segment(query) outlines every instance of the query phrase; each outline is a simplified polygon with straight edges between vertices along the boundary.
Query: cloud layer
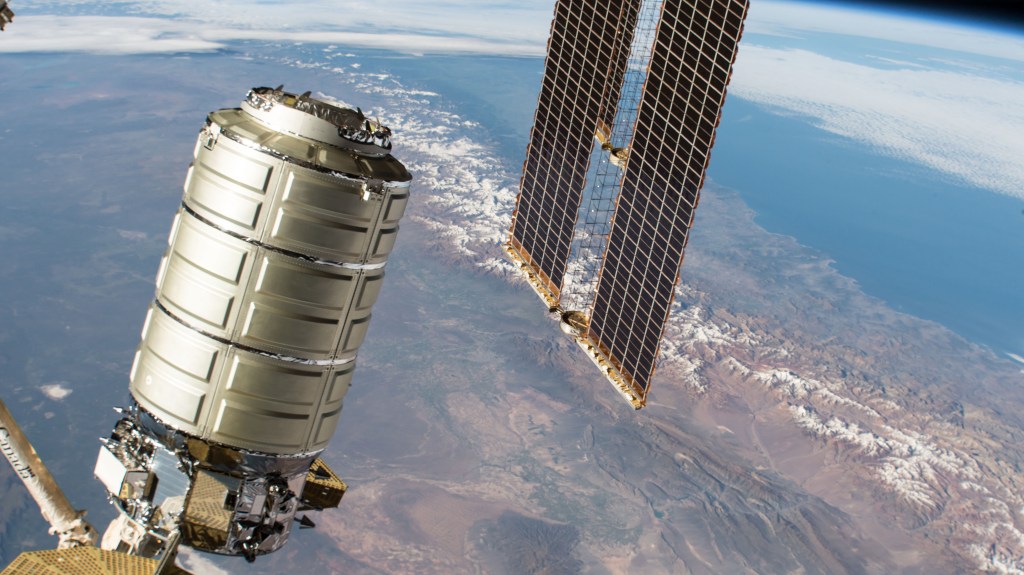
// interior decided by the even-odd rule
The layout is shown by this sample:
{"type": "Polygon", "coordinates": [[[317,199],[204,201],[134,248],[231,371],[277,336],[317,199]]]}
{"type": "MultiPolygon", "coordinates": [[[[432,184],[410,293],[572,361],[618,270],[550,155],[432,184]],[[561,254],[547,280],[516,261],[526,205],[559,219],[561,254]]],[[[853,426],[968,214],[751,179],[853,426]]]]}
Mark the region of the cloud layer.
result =
{"type": "MultiPolygon", "coordinates": [[[[884,12],[801,3],[763,1],[753,5],[731,88],[732,95],[810,118],[820,128],[867,144],[889,156],[921,164],[972,185],[1024,198],[1024,137],[1024,112],[1019,104],[1024,100],[1024,37],[1001,31],[884,12]],[[861,38],[874,66],[837,59],[819,51],[821,44],[807,39],[817,34],[835,34],[861,38]],[[916,61],[880,48],[877,41],[934,49],[933,61],[916,61]],[[935,69],[939,57],[959,61],[954,70],[935,69]],[[968,72],[965,63],[976,66],[968,72]]],[[[551,18],[551,0],[527,0],[519,3],[455,0],[425,4],[414,0],[393,0],[384,5],[360,1],[348,3],[343,11],[325,0],[307,0],[287,4],[218,0],[204,3],[169,0],[130,3],[116,16],[101,3],[71,0],[61,2],[43,1],[26,7],[0,43],[0,52],[87,52],[109,54],[207,52],[226,48],[234,40],[319,43],[416,53],[455,53],[542,56],[551,18]]]]}
{"type": "Polygon", "coordinates": [[[431,33],[332,30],[297,30],[248,28],[232,23],[222,24],[137,16],[89,16],[19,15],[17,33],[6,35],[0,45],[0,53],[81,52],[117,55],[169,53],[194,53],[209,52],[227,48],[230,41],[245,40],[337,44],[355,47],[394,50],[407,53],[484,54],[500,54],[516,56],[535,56],[543,53],[543,44],[506,39],[490,39],[477,37],[436,35],[431,33]]]}
{"type": "Polygon", "coordinates": [[[804,50],[770,48],[756,45],[742,46],[730,89],[731,94],[775,108],[809,117],[822,129],[869,144],[885,155],[919,163],[978,187],[1024,198],[1024,165],[1019,161],[1024,155],[1024,112],[1019,103],[1024,101],[1024,81],[1004,80],[949,71],[913,68],[884,69],[842,61],[804,50]]]}
{"type": "Polygon", "coordinates": [[[257,40],[341,44],[352,47],[388,49],[410,53],[463,53],[542,56],[552,11],[551,3],[534,0],[517,4],[457,1],[427,3],[399,0],[385,3],[348,2],[342,11],[335,2],[307,1],[286,3],[256,3],[231,0],[204,2],[163,1],[126,3],[122,13],[113,14],[101,3],[70,0],[66,2],[37,2],[18,11],[17,26],[11,26],[0,43],[0,52],[84,52],[118,54],[204,52],[224,48],[230,40],[257,40]]]}

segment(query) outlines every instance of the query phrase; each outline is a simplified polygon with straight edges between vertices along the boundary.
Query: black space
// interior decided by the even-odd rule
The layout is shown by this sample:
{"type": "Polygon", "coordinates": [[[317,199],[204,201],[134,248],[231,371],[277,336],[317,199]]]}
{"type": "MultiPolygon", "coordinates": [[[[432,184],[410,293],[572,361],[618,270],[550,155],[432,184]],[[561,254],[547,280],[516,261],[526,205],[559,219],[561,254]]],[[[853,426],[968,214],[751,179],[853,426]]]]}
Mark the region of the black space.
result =
{"type": "MultiPolygon", "coordinates": [[[[890,1],[878,0],[848,0],[836,2],[837,4],[856,5],[930,13],[940,16],[972,20],[1024,29],[1024,0],[988,0],[958,1],[894,0],[890,1]]],[[[817,5],[821,2],[809,2],[817,5]]]]}

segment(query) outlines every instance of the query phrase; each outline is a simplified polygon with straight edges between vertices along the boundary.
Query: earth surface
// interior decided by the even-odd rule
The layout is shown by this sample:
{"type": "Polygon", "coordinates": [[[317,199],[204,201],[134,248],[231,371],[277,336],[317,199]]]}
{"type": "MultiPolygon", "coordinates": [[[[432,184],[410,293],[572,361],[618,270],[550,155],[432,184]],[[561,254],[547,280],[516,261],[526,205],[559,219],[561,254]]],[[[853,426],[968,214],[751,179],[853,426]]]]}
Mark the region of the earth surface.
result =
{"type": "MultiPolygon", "coordinates": [[[[199,573],[1024,573],[1024,301],[1024,111],[1024,34],[1010,29],[900,13],[793,3],[753,2],[650,403],[635,413],[598,374],[501,256],[538,88],[550,10],[548,2],[447,4],[427,9],[405,0],[378,9],[353,2],[348,14],[327,13],[315,1],[295,4],[41,2],[16,4],[17,19],[0,37],[0,150],[0,392],[69,496],[100,527],[114,517],[92,472],[98,442],[117,419],[110,407],[127,403],[127,374],[197,132],[210,110],[236,106],[250,86],[268,85],[328,95],[379,115],[396,132],[394,152],[414,173],[414,193],[339,429],[324,457],[351,485],[340,509],[315,516],[317,529],[297,531],[283,550],[254,562],[185,552],[181,561],[199,573]]],[[[55,546],[32,501],[7,467],[0,465],[0,565],[22,551],[55,546]]]]}

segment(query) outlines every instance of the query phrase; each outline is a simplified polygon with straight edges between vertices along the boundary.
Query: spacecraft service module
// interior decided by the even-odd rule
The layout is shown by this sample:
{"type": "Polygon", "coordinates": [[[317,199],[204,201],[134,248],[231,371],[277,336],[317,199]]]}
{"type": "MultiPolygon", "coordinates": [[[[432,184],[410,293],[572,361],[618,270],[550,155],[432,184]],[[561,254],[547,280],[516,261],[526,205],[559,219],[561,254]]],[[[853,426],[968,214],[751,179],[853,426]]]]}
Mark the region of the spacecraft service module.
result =
{"type": "MultiPolygon", "coordinates": [[[[356,110],[278,88],[253,88],[239,108],[214,111],[200,132],[185,181],[183,201],[172,223],[168,248],[158,268],[155,298],[147,313],[130,374],[132,402],[100,449],[94,472],[121,513],[102,537],[101,548],[153,560],[171,558],[178,543],[208,552],[253,558],[284,546],[295,523],[310,527],[313,523],[299,512],[337,507],[347,486],[318,456],[334,434],[362,343],[408,199],[411,176],[391,154],[390,129],[356,110]]],[[[17,570],[26,552],[3,574],[27,572],[17,570]]]]}

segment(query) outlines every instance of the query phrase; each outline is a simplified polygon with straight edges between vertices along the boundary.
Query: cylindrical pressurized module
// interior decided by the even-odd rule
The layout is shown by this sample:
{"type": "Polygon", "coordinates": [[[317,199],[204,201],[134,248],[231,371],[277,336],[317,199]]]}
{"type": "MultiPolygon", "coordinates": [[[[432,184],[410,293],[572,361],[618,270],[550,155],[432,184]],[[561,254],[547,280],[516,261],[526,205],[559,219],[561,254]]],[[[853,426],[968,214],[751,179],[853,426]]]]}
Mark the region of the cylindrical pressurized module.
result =
{"type": "Polygon", "coordinates": [[[131,547],[143,556],[173,536],[198,549],[250,558],[275,550],[285,543],[297,511],[336,506],[345,486],[317,457],[333,435],[366,331],[409,195],[410,174],[390,153],[390,130],[356,110],[276,89],[259,88],[251,90],[240,108],[212,112],[200,134],[186,179],[182,205],[174,218],[168,248],[158,271],[156,297],[148,311],[129,378],[134,402],[100,452],[96,471],[124,515],[106,534],[104,547],[131,547]]]}

